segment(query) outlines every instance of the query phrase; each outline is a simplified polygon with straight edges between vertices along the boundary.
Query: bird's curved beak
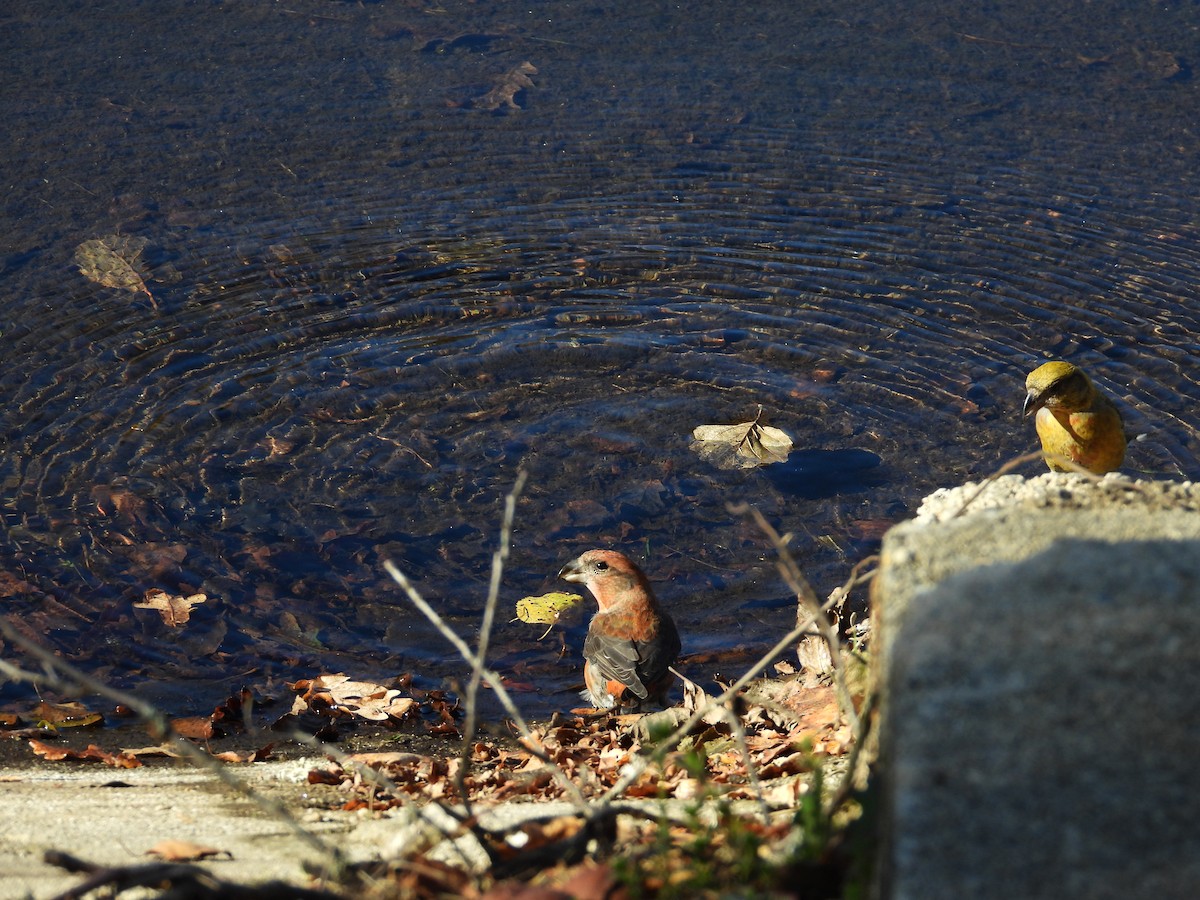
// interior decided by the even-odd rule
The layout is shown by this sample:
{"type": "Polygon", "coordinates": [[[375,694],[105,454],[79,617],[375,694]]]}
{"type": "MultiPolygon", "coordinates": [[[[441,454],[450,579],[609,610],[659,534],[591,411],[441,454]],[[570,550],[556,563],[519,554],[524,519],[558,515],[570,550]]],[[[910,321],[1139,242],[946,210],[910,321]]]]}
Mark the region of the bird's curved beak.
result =
{"type": "Polygon", "coordinates": [[[586,580],[579,560],[575,559],[564,565],[558,574],[558,578],[571,582],[581,582],[586,580]]]}
{"type": "Polygon", "coordinates": [[[1022,411],[1022,416],[1027,416],[1038,411],[1044,404],[1042,397],[1038,392],[1030,391],[1027,395],[1024,401],[1022,411]]]}

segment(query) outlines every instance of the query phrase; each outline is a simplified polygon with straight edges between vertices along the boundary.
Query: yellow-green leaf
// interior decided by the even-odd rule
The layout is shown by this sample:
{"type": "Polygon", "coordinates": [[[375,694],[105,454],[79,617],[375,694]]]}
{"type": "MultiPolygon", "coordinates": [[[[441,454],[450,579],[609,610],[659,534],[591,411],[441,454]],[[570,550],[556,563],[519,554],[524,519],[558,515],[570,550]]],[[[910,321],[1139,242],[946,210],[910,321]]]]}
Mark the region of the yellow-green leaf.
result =
{"type": "Polygon", "coordinates": [[[531,624],[553,624],[557,622],[561,614],[583,600],[581,595],[563,592],[553,592],[535,597],[526,597],[516,603],[517,617],[520,621],[531,624]]]}

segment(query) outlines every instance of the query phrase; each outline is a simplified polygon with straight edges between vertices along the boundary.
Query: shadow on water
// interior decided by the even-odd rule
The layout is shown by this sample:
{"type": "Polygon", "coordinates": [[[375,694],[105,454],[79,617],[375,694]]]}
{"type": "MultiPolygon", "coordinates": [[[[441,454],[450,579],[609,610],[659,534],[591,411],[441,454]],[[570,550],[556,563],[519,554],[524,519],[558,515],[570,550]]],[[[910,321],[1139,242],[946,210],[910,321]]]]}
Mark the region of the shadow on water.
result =
{"type": "MultiPolygon", "coordinates": [[[[1075,13],[1025,3],[984,10],[934,2],[899,17],[882,4],[631,5],[293,2],[286,5],[49,1],[3,17],[5,194],[0,209],[0,290],[5,298],[1,597],[25,630],[91,672],[201,710],[241,683],[270,686],[324,669],[382,678],[407,670],[433,685],[463,670],[380,570],[393,558],[465,634],[476,625],[505,494],[522,468],[531,476],[519,508],[503,603],[556,587],[554,572],[588,546],[619,546],[641,559],[682,627],[695,676],[727,674],[791,626],[792,608],[763,538],[727,504],[748,500],[779,526],[818,589],[828,592],[928,490],[988,474],[1034,442],[1019,414],[1024,373],[1044,357],[1071,357],[1117,398],[1134,434],[1128,470],[1156,477],[1196,476],[1197,227],[1194,48],[1179,39],[1200,24],[1200,11],[1106,0],[1075,13]],[[697,424],[747,422],[760,409],[796,441],[788,463],[744,474],[714,469],[688,447],[697,424]],[[79,248],[99,239],[120,247],[140,284],[103,284],[80,271],[79,248]],[[208,597],[181,628],[134,604],[153,588],[208,597]]],[[[496,632],[496,666],[533,690],[523,699],[533,713],[574,705],[580,627],[538,643],[529,626],[505,621],[496,632]]]]}
{"type": "Polygon", "coordinates": [[[796,451],[789,455],[788,462],[764,469],[764,473],[778,490],[786,495],[799,499],[811,500],[852,494],[885,485],[888,481],[886,472],[878,470],[883,460],[876,454],[866,450],[847,449],[839,450],[796,451]]]}

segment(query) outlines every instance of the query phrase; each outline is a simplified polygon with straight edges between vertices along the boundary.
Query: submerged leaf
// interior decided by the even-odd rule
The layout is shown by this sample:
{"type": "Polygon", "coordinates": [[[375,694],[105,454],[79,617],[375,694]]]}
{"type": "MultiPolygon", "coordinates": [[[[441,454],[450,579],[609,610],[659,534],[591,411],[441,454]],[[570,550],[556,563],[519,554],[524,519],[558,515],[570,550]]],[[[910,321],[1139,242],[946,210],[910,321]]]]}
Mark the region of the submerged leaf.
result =
{"type": "Polygon", "coordinates": [[[140,257],[147,242],[144,238],[116,235],[86,241],[77,246],[74,256],[75,262],[84,276],[93,281],[108,287],[127,290],[134,293],[145,293],[153,305],[157,308],[154,298],[146,284],[146,271],[140,257]]]}
{"type": "Polygon", "coordinates": [[[535,87],[530,76],[538,74],[538,69],[530,62],[524,61],[507,72],[497,77],[495,84],[491,90],[471,102],[472,109],[494,111],[503,107],[509,109],[521,109],[515,100],[516,95],[525,89],[535,87]]]}
{"type": "Polygon", "coordinates": [[[753,421],[731,425],[703,425],[694,429],[692,447],[702,458],[723,469],[748,468],[785,461],[793,446],[791,438],[780,429],[760,424],[757,418],[753,421]]]}
{"type": "Polygon", "coordinates": [[[135,608],[153,609],[159,612],[165,624],[172,627],[177,627],[187,623],[190,617],[191,607],[207,600],[207,596],[201,592],[187,597],[170,595],[159,589],[151,589],[145,593],[144,599],[133,604],[135,608]]]}

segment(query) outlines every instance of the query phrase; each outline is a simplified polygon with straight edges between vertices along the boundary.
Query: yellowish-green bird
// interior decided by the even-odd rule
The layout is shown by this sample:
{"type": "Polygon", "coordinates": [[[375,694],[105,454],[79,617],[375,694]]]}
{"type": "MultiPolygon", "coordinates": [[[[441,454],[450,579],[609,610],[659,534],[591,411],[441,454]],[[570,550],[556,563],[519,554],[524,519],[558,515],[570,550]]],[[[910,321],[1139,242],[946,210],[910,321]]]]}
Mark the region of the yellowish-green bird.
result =
{"type": "Polygon", "coordinates": [[[1098,390],[1087,375],[1077,367],[1064,361],[1050,361],[1036,368],[1027,377],[1023,414],[1036,413],[1035,426],[1051,471],[1070,471],[1053,457],[1065,458],[1097,475],[1118,469],[1125,456],[1126,438],[1122,419],[1116,405],[1098,390]]]}

